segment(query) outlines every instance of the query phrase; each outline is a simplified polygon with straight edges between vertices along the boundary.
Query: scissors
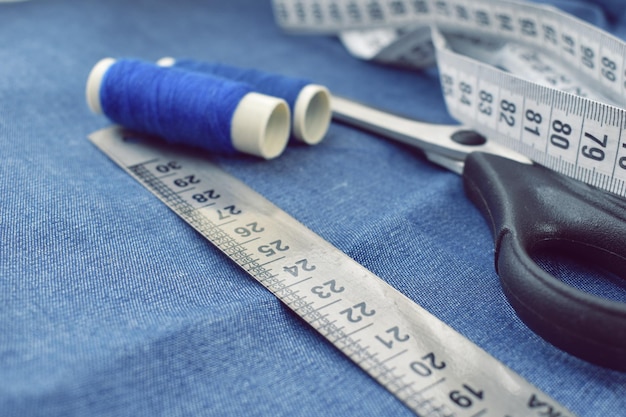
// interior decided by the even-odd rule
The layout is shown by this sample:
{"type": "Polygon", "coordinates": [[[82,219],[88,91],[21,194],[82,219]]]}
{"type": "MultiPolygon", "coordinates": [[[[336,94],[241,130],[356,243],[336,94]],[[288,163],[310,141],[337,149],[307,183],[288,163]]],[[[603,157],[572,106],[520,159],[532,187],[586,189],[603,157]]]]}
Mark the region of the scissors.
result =
{"type": "Polygon", "coordinates": [[[572,256],[588,261],[626,279],[626,200],[550,170],[505,147],[489,141],[479,134],[463,126],[435,125],[392,114],[334,95],[332,101],[333,118],[337,121],[421,149],[429,160],[462,176],[466,194],[482,214],[491,227],[495,243],[495,268],[507,299],[519,317],[529,328],[554,346],[575,356],[598,365],[626,372],[626,303],[610,300],[580,290],[561,281],[544,270],[533,260],[532,255],[544,251],[572,256]]]}

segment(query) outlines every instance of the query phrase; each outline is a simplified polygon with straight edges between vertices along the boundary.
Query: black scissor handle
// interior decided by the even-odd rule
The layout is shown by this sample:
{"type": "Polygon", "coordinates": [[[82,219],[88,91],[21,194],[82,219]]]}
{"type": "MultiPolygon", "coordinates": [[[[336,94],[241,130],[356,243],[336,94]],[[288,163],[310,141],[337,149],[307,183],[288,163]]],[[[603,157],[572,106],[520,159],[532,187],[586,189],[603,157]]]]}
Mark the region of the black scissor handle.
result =
{"type": "Polygon", "coordinates": [[[536,264],[530,255],[546,250],[586,260],[601,268],[605,268],[626,280],[626,200],[564,176],[538,165],[526,165],[497,156],[476,152],[467,157],[463,174],[466,193],[491,225],[495,241],[495,265],[505,294],[518,315],[530,329],[555,346],[584,360],[617,370],[626,371],[626,304],[590,294],[568,285],[545,271],[536,264]]]}

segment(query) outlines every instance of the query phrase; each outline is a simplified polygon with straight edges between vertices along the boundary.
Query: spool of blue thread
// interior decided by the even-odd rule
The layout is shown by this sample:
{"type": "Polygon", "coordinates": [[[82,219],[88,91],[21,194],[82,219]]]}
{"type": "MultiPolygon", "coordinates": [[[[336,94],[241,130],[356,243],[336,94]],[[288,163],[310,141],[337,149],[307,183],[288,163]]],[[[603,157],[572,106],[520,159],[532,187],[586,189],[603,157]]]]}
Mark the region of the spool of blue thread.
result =
{"type": "Polygon", "coordinates": [[[222,77],[250,84],[257,92],[285,99],[291,109],[292,117],[292,137],[296,140],[312,145],[320,142],[327,132],[331,118],[331,97],[327,88],[313,83],[308,80],[279,75],[248,68],[243,68],[217,63],[199,61],[187,59],[176,60],[170,57],[159,59],[158,65],[208,73],[222,77]]]}
{"type": "Polygon", "coordinates": [[[251,86],[218,77],[158,66],[151,63],[134,60],[118,60],[107,57],[96,64],[89,75],[86,88],[87,103],[95,114],[104,114],[114,122],[131,129],[159,136],[171,143],[180,143],[194,146],[218,153],[234,153],[238,151],[268,159],[276,157],[282,153],[288,141],[290,129],[290,110],[284,100],[253,92],[251,86]]]}

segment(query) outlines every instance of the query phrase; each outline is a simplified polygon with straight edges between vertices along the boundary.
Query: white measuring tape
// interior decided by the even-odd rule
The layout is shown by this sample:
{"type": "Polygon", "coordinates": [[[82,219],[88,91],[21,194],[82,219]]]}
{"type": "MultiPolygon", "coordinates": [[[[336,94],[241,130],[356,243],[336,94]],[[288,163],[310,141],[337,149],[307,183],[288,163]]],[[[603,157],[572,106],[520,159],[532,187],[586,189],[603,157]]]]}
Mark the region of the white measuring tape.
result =
{"type": "Polygon", "coordinates": [[[112,159],[248,273],[418,415],[425,417],[498,417],[545,416],[574,417],[567,410],[458,333],[265,199],[260,195],[204,158],[135,140],[126,140],[123,130],[114,127],[93,133],[89,139],[112,159]]]}
{"type": "Polygon", "coordinates": [[[409,66],[421,66],[432,63],[434,45],[443,93],[450,115],[491,139],[501,143],[556,171],[619,195],[626,196],[626,138],[621,134],[626,125],[626,110],[620,106],[626,103],[626,42],[553,7],[502,0],[273,0],[276,20],[285,30],[316,33],[338,33],[349,50],[358,57],[409,66]]]}

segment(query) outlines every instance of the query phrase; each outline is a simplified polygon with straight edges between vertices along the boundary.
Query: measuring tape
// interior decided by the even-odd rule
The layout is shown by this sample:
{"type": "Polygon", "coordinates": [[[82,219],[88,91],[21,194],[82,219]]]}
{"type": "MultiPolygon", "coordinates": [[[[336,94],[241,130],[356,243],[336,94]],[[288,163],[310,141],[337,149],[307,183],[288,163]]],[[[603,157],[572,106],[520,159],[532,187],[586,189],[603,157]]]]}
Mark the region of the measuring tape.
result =
{"type": "Polygon", "coordinates": [[[276,20],[285,30],[318,33],[338,33],[350,51],[358,57],[411,66],[421,66],[432,62],[434,48],[447,108],[452,116],[489,138],[513,149],[553,170],[622,196],[626,196],[626,138],[621,134],[626,125],[626,110],[620,107],[626,100],[626,42],[553,7],[502,0],[273,0],[276,20]],[[494,66],[503,66],[497,59],[503,52],[513,59],[507,69],[518,73],[507,72],[494,66]],[[426,36],[424,26],[430,27],[430,37],[426,36]]]}
{"type": "Polygon", "coordinates": [[[418,415],[433,417],[511,417],[544,415],[570,417],[571,413],[461,335],[429,313],[238,180],[203,158],[152,144],[145,144],[133,137],[128,141],[120,128],[114,127],[93,133],[89,139],[113,160],[236,263],[418,415]]]}

